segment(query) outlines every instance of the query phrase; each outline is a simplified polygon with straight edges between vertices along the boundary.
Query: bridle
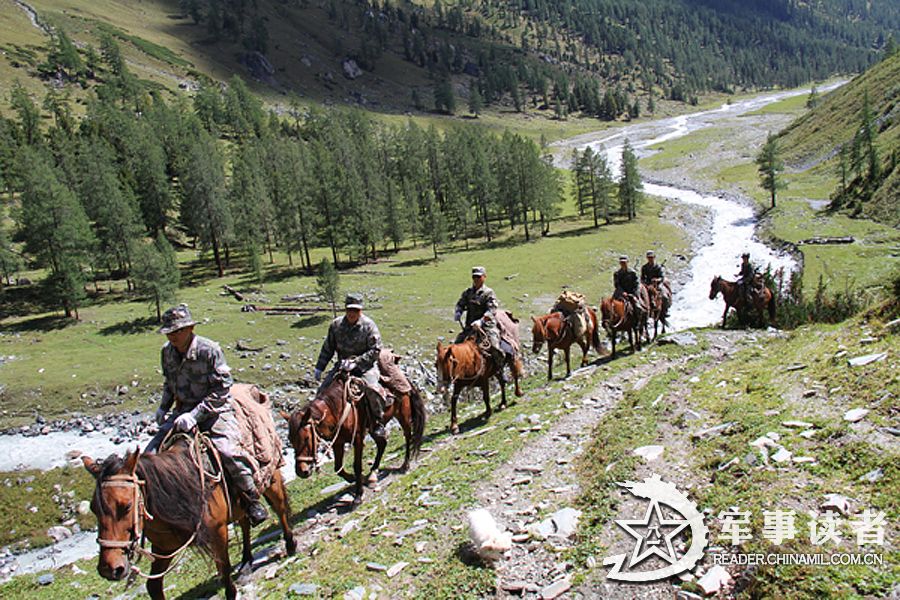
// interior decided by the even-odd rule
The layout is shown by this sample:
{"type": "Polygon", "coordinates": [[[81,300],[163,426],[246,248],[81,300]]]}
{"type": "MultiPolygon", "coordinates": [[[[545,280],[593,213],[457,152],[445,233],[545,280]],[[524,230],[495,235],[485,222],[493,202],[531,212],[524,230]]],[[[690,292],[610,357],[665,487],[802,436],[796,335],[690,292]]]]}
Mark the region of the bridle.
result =
{"type": "MultiPolygon", "coordinates": [[[[295,456],[295,462],[307,464],[311,464],[313,469],[317,471],[325,461],[320,459],[320,454],[318,448],[321,441],[325,455],[330,456],[334,445],[340,435],[343,426],[353,409],[354,400],[361,398],[362,394],[356,395],[351,391],[352,377],[348,377],[342,387],[342,394],[343,408],[332,438],[329,440],[321,435],[318,428],[324,420],[324,414],[321,418],[314,420],[310,418],[306,424],[299,428],[298,433],[308,428],[311,441],[310,455],[295,456]]],[[[352,439],[356,437],[358,419],[354,423],[352,439]]]]}

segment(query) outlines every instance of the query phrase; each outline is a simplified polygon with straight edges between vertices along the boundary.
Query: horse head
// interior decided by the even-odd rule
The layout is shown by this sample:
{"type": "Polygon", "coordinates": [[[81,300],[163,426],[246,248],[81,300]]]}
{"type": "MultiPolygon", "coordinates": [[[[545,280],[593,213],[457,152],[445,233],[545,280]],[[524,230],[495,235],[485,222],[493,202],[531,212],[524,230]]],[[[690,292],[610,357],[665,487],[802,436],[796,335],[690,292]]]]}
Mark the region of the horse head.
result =
{"type": "Polygon", "coordinates": [[[531,316],[533,323],[532,332],[533,340],[532,349],[535,354],[539,354],[545,341],[544,317],[539,317],[531,316]]]}
{"type": "Polygon", "coordinates": [[[711,283],[709,298],[710,300],[714,300],[720,291],[721,276],[716,275],[718,276],[714,277],[711,283]]]}
{"type": "Polygon", "coordinates": [[[100,549],[97,571],[103,577],[112,581],[123,580],[130,572],[133,553],[140,542],[142,526],[145,514],[141,487],[143,483],[136,474],[140,453],[137,448],[134,452],[127,454],[124,460],[113,454],[102,462],[96,462],[88,456],[81,456],[84,467],[95,477],[96,485],[90,507],[98,522],[98,534],[97,539],[100,549]]]}
{"type": "Polygon", "coordinates": [[[320,439],[325,438],[329,439],[335,435],[339,417],[331,407],[337,404],[333,402],[329,404],[328,400],[343,394],[343,386],[349,376],[347,372],[338,370],[334,375],[330,384],[317,393],[316,397],[305,407],[291,414],[281,411],[281,416],[287,420],[289,427],[288,438],[295,454],[295,472],[298,478],[307,479],[319,465],[318,456],[320,439]]]}

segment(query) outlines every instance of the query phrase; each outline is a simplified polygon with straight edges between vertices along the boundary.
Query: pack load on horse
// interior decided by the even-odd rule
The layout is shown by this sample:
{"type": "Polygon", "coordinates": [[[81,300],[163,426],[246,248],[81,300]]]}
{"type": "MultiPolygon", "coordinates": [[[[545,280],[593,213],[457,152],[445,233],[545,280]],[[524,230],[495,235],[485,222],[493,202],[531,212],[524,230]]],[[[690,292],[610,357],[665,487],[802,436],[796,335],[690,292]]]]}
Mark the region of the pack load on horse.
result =
{"type": "Polygon", "coordinates": [[[647,262],[642,266],[640,279],[647,291],[648,296],[649,318],[653,320],[654,326],[654,340],[659,332],[659,325],[662,324],[662,331],[664,335],[668,324],[668,316],[672,303],[672,290],[669,282],[665,277],[663,265],[656,263],[654,250],[648,250],[646,254],[647,262]]]}
{"type": "MultiPolygon", "coordinates": [[[[308,478],[321,464],[320,455],[333,452],[335,473],[354,485],[354,504],[359,504],[363,498],[362,458],[365,436],[372,428],[370,411],[360,408],[367,382],[345,370],[340,370],[333,376],[328,384],[320,388],[314,400],[302,409],[290,414],[280,413],[289,422],[289,440],[295,452],[295,471],[300,478],[308,478]],[[343,471],[344,446],[352,442],[354,451],[353,476],[343,471]]],[[[392,419],[397,419],[405,436],[405,458],[400,470],[405,472],[421,447],[426,423],[426,411],[424,402],[418,390],[406,377],[398,365],[398,357],[389,349],[380,349],[378,362],[382,382],[393,398],[382,415],[382,426],[392,419]]],[[[386,436],[373,436],[377,450],[368,481],[373,484],[377,481],[378,471],[386,445],[386,436]]]]}
{"type": "Polygon", "coordinates": [[[306,478],[320,465],[319,452],[334,452],[335,472],[355,485],[354,503],[358,504],[363,498],[362,455],[366,433],[370,434],[376,442],[377,454],[368,480],[374,483],[387,441],[385,425],[395,418],[399,421],[406,439],[406,454],[402,469],[406,470],[421,444],[425,423],[425,406],[420,394],[397,366],[398,357],[388,349],[383,349],[380,334],[373,320],[362,313],[363,301],[359,294],[347,294],[345,301],[345,315],[334,320],[329,327],[314,373],[316,379],[321,381],[324,369],[335,354],[339,359],[318,388],[315,399],[305,408],[290,415],[282,413],[289,423],[289,439],[295,451],[295,469],[299,477],[306,478]],[[354,476],[343,472],[344,446],[347,442],[354,445],[354,476]]]}
{"type": "Polygon", "coordinates": [[[508,311],[499,309],[499,303],[493,290],[484,285],[486,274],[484,267],[477,266],[472,269],[472,286],[465,289],[456,305],[454,320],[460,321],[462,314],[466,313],[465,325],[453,344],[446,346],[439,342],[437,348],[436,368],[438,377],[438,393],[446,393],[452,388],[451,400],[451,431],[458,434],[457,413],[457,400],[462,389],[472,386],[481,388],[486,409],[483,417],[489,418],[491,414],[489,387],[491,377],[497,377],[501,390],[501,401],[498,410],[506,407],[505,385],[508,381],[503,368],[509,365],[515,387],[515,395],[522,396],[519,380],[523,373],[522,363],[519,357],[520,348],[517,321],[508,311]]]}
{"type": "Polygon", "coordinates": [[[548,380],[552,380],[554,350],[560,347],[565,353],[567,376],[571,373],[570,360],[570,346],[577,342],[582,350],[581,366],[586,366],[588,350],[592,345],[599,355],[601,351],[598,328],[597,316],[593,309],[587,306],[586,299],[583,294],[566,290],[561,293],[550,313],[540,317],[532,317],[533,350],[535,354],[540,353],[545,341],[548,346],[548,380]]]}
{"type": "Polygon", "coordinates": [[[745,323],[750,310],[754,308],[759,319],[763,320],[763,312],[767,310],[770,324],[775,323],[776,313],[776,299],[774,293],[766,286],[763,275],[757,271],[749,259],[750,255],[746,252],[742,254],[742,261],[737,281],[732,282],[717,276],[712,280],[710,288],[709,299],[714,300],[721,291],[726,304],[722,319],[722,327],[725,327],[729,309],[734,308],[741,322],[745,323]]]}
{"type": "Polygon", "coordinates": [[[169,339],[160,352],[164,383],[161,403],[155,415],[160,429],[144,450],[149,453],[156,452],[163,440],[172,432],[189,432],[196,428],[207,435],[220,455],[230,483],[246,510],[251,524],[255,526],[265,521],[269,514],[260,502],[260,496],[254,478],[257,465],[241,445],[241,433],[231,396],[232,379],[230,369],[218,344],[193,332],[195,323],[187,306],[183,304],[166,310],[162,318],[163,323],[159,331],[169,339]]]}

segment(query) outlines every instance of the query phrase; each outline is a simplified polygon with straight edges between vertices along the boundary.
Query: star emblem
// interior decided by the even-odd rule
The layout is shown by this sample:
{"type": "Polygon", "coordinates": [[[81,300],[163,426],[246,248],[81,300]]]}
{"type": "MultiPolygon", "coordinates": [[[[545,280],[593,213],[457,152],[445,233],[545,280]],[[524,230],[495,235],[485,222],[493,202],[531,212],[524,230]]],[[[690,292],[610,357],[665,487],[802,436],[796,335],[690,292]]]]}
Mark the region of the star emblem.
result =
{"type": "Polygon", "coordinates": [[[690,523],[684,519],[665,519],[657,500],[652,500],[643,519],[621,520],[616,520],[617,524],[636,539],[635,547],[632,553],[629,568],[636,566],[654,554],[670,564],[675,563],[678,559],[671,541],[690,523]]]}

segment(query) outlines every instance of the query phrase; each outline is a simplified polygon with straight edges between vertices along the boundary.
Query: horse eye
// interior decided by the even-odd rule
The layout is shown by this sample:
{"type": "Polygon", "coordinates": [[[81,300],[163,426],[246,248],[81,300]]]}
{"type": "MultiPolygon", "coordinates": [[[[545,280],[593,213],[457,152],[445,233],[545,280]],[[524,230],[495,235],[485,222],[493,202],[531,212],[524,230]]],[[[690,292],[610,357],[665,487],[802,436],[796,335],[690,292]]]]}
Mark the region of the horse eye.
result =
{"type": "Polygon", "coordinates": [[[131,510],[132,506],[131,502],[124,504],[117,507],[118,518],[124,518],[131,510]]]}

